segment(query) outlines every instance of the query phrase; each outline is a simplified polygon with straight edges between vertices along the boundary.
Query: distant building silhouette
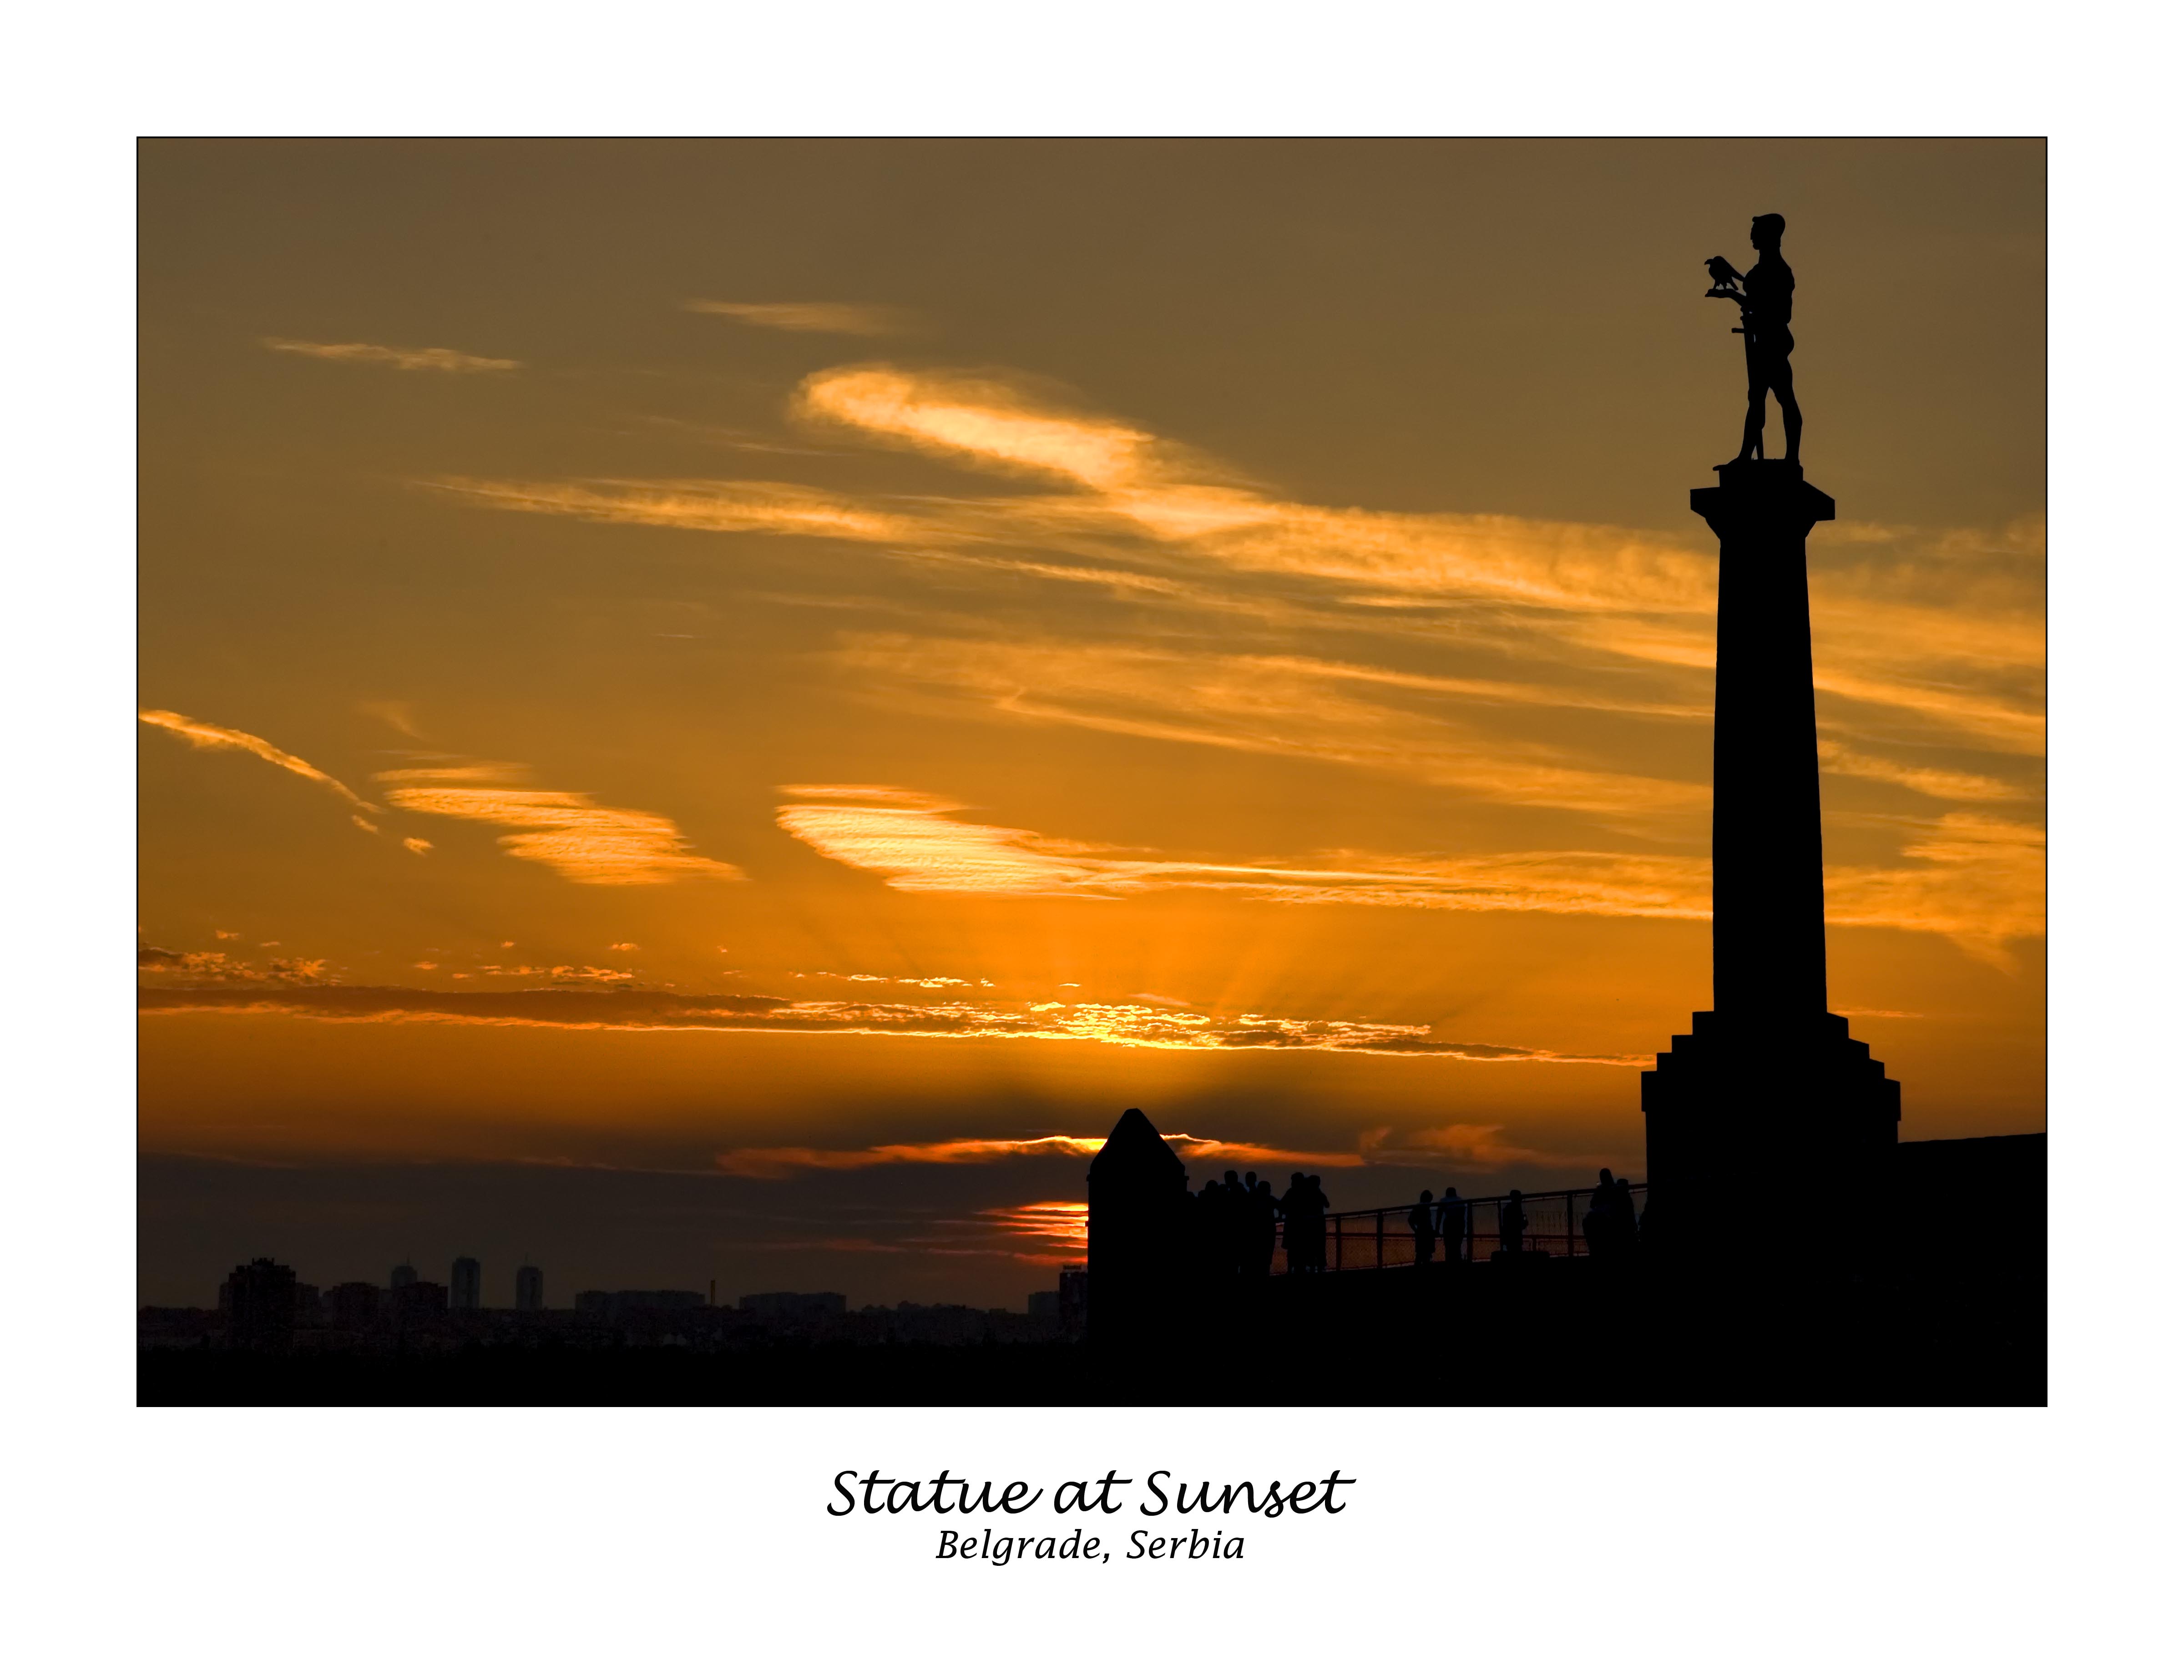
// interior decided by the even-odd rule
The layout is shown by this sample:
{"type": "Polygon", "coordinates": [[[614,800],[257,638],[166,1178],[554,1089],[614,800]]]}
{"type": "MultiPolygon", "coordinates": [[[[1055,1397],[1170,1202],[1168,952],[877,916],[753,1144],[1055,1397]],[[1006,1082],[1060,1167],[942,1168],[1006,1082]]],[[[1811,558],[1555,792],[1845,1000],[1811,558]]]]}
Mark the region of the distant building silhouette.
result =
{"type": "Polygon", "coordinates": [[[847,1297],[837,1293],[772,1292],[740,1296],[738,1306],[761,1323],[773,1327],[808,1329],[830,1320],[838,1318],[847,1311],[847,1297]]]}
{"type": "Polygon", "coordinates": [[[235,1269],[222,1287],[220,1298],[226,1321],[225,1340],[231,1348],[255,1352],[286,1352],[292,1343],[297,1310],[297,1282],[293,1270],[262,1256],[235,1269]]]}
{"type": "Polygon", "coordinates": [[[578,1312],[617,1317],[637,1314],[688,1311],[705,1308],[705,1296],[702,1292],[679,1290],[629,1290],[610,1291],[589,1290],[577,1293],[574,1304],[578,1312]]]}
{"type": "Polygon", "coordinates": [[[406,1287],[418,1282],[418,1274],[413,1266],[405,1261],[394,1266],[391,1271],[388,1287],[390,1293],[398,1293],[406,1287]]]}
{"type": "Polygon", "coordinates": [[[388,1291],[388,1304],[391,1315],[398,1323],[410,1323],[443,1318],[448,1310],[448,1288],[427,1280],[416,1279],[413,1275],[410,1281],[388,1291]]]}
{"type": "Polygon", "coordinates": [[[1061,1293],[1056,1289],[1030,1292],[1028,1297],[1027,1315],[1044,1324],[1050,1324],[1058,1327],[1061,1316],[1061,1293]]]}
{"type": "Polygon", "coordinates": [[[1058,1278],[1060,1326],[1064,1339],[1082,1340],[1087,1333],[1089,1320],[1089,1277],[1084,1266],[1064,1266],[1058,1278]]]}
{"type": "Polygon", "coordinates": [[[536,1266],[526,1264],[519,1267],[515,1275],[515,1308],[521,1311],[538,1311],[544,1309],[543,1271],[536,1266]]]}
{"type": "Polygon", "coordinates": [[[482,1305],[482,1266],[476,1259],[465,1256],[457,1258],[452,1264],[448,1301],[450,1310],[456,1311],[476,1311],[482,1305]]]}
{"type": "Polygon", "coordinates": [[[335,1285],[325,1291],[321,1298],[322,1314],[330,1322],[347,1327],[366,1327],[375,1322],[382,1314],[382,1292],[379,1288],[365,1282],[353,1282],[335,1285]]]}

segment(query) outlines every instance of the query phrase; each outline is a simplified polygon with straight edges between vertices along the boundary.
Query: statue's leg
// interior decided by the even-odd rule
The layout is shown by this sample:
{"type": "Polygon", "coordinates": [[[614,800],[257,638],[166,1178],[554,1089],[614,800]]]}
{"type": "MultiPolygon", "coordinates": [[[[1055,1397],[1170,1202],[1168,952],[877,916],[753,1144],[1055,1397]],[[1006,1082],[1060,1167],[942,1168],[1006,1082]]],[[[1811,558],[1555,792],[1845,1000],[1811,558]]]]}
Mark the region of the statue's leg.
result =
{"type": "Polygon", "coordinates": [[[1754,347],[1752,337],[1747,333],[1746,342],[1747,382],[1747,410],[1738,459],[1764,459],[1763,437],[1766,398],[1769,382],[1765,361],[1754,347]]]}
{"type": "Polygon", "coordinates": [[[1764,459],[1763,433],[1767,387],[1763,381],[1755,379],[1749,388],[1747,409],[1739,459],[1764,459]]]}
{"type": "Polygon", "coordinates": [[[1773,386],[1781,410],[1784,431],[1786,459],[1793,465],[1799,460],[1802,433],[1802,414],[1795,398],[1789,360],[1785,356],[1781,360],[1773,386]]]}
{"type": "Polygon", "coordinates": [[[1759,359],[1755,355],[1748,336],[1745,346],[1747,380],[1747,407],[1739,449],[1732,462],[1721,464],[1724,467],[1750,459],[1763,457],[1762,441],[1767,383],[1759,359]]]}

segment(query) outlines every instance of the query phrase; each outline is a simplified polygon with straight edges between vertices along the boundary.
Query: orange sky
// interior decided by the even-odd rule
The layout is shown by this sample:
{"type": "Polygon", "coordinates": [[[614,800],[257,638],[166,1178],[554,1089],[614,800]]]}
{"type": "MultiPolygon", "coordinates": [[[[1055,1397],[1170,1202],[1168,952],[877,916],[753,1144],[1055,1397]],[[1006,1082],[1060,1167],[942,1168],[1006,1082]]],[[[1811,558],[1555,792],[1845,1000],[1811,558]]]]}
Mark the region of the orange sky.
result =
{"type": "Polygon", "coordinates": [[[1906,1138],[2034,1129],[2044,1124],[2044,152],[2036,143],[159,143],[142,152],[142,1288],[146,1300],[203,1301],[237,1259],[271,1250],[322,1284],[477,1252],[494,1302],[522,1252],[547,1267],[550,1302],[584,1287],[844,1288],[855,1298],[1017,1302],[1067,1253],[1086,1139],[1135,1103],[1211,1166],[1318,1160],[1338,1206],[1644,1169],[1636,1071],[1706,1002],[1712,547],[1684,498],[1735,442],[1742,368],[1700,266],[1764,209],[1787,215],[1808,473],[1840,505],[1811,549],[1835,1007],[1903,1082],[1906,1138]]]}

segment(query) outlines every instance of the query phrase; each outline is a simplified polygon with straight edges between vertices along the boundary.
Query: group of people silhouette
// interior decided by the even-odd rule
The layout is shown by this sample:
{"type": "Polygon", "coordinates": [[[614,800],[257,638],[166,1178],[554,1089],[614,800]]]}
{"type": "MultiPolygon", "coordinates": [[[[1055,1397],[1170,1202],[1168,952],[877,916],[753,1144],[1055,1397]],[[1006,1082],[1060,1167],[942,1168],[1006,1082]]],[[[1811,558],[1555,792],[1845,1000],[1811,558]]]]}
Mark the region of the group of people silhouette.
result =
{"type": "Polygon", "coordinates": [[[1202,1271],[1215,1277],[1264,1277],[1270,1275],[1278,1227],[1289,1271],[1325,1271],[1327,1199],[1318,1177],[1293,1171],[1288,1193],[1278,1198],[1271,1183],[1252,1171],[1241,1176],[1232,1168],[1220,1179],[1209,1179],[1188,1204],[1190,1245],[1202,1271]]]}
{"type": "MultiPolygon", "coordinates": [[[[1328,1199],[1318,1175],[1292,1172],[1288,1190],[1277,1197],[1271,1181],[1230,1169],[1219,1179],[1210,1178],[1186,1203],[1191,1251],[1202,1274],[1224,1277],[1267,1277],[1279,1240],[1289,1273],[1324,1272],[1328,1268],[1328,1199]]],[[[1472,1259],[1473,1205],[1451,1185],[1437,1199],[1430,1188],[1423,1190],[1407,1215],[1416,1265],[1425,1266],[1439,1256],[1453,1262],[1472,1259]]],[[[1581,1225],[1587,1250],[1595,1256],[1613,1259],[1635,1252],[1642,1228],[1630,1183],[1602,1168],[1581,1225]]],[[[1496,1247],[1505,1253],[1522,1254],[1529,1224],[1523,1190],[1513,1188],[1505,1198],[1494,1199],[1496,1247]]]]}
{"type": "Polygon", "coordinates": [[[1637,1250],[1643,1227],[1628,1178],[1615,1178],[1607,1168],[1600,1170],[1599,1182],[1593,1190],[1581,1225],[1589,1253],[1596,1257],[1612,1259],[1624,1257],[1637,1250]]]}

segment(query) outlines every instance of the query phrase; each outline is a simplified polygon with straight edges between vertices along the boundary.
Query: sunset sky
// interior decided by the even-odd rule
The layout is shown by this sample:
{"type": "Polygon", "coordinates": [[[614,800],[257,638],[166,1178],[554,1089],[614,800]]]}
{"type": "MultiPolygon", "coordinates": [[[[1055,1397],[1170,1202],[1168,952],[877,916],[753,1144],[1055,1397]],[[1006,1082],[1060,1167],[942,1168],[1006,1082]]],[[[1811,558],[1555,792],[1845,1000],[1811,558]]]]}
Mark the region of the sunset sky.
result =
{"type": "Polygon", "coordinates": [[[836,1288],[865,1300],[1016,1305],[1078,1254],[1085,1154],[1134,1104],[1206,1171],[1317,1165],[1337,1208],[1645,1171],[1638,1072],[1710,998],[1707,912],[1714,550],[1686,498],[1736,447],[1743,396],[1734,310],[1703,298],[1709,254],[1746,266],[1752,214],[1786,216],[1808,476],[1839,504],[1811,544],[1833,1007],[1902,1080],[1907,1139],[2036,1130],[2045,1125],[2045,150],[2036,142],[184,142],[141,152],[140,1297],[206,1305],[230,1266],[270,1252],[321,1285],[477,1254],[495,1305],[524,1258],[544,1266],[550,1305],[585,1288],[836,1288]]]}

